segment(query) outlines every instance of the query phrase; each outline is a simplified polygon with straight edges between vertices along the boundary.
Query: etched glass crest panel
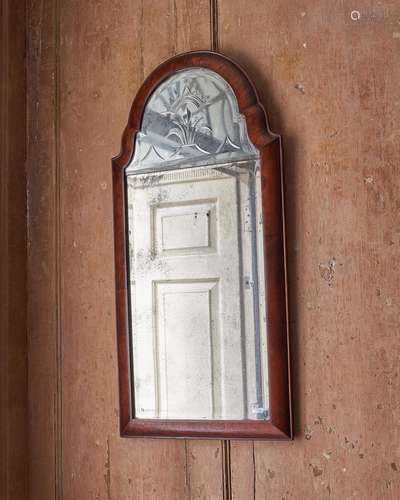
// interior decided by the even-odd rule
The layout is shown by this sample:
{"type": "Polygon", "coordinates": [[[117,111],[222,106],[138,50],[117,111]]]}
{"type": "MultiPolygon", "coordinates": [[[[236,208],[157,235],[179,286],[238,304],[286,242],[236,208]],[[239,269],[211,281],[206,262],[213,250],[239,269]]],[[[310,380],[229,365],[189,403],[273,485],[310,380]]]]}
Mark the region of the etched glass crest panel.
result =
{"type": "Polygon", "coordinates": [[[207,69],[193,68],[176,73],[157,87],[147,102],[140,131],[136,137],[134,157],[125,171],[128,203],[130,324],[133,376],[132,385],[135,419],[196,419],[236,420],[268,418],[267,330],[266,325],[263,240],[259,154],[248,137],[245,120],[238,111],[238,104],[232,88],[219,75],[207,69]]]}

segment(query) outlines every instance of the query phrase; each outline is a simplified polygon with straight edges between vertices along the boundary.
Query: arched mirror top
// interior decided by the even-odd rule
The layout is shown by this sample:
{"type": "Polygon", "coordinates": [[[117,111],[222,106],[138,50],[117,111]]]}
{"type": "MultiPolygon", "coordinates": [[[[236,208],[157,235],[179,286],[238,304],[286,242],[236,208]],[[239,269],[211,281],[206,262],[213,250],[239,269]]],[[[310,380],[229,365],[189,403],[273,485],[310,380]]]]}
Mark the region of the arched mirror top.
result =
{"type": "Polygon", "coordinates": [[[230,162],[257,158],[259,153],[248,137],[245,117],[240,113],[236,96],[232,88],[227,81],[214,71],[204,68],[198,67],[178,71],[160,84],[151,95],[144,109],[140,130],[137,134],[133,158],[126,170],[126,174],[164,169],[230,162]]]}
{"type": "Polygon", "coordinates": [[[134,99],[123,135],[121,152],[113,161],[113,184],[117,318],[121,436],[207,438],[286,439],[292,436],[290,402],[282,175],[280,138],[269,130],[265,112],[252,82],[240,66],[225,56],[207,51],[179,54],[164,62],[148,75],[134,99]]]}

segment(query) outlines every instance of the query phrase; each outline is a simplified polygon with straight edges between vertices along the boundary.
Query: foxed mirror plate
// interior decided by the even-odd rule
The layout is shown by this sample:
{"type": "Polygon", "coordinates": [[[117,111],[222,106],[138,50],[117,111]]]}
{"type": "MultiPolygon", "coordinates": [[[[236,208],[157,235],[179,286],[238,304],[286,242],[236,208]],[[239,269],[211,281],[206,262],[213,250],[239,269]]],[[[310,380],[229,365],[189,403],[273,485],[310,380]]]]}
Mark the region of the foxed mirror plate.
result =
{"type": "Polygon", "coordinates": [[[129,270],[128,275],[129,315],[133,412],[136,419],[235,420],[267,420],[269,415],[268,371],[264,254],[259,152],[249,140],[244,117],[239,113],[236,97],[230,85],[215,72],[205,68],[191,68],[176,72],[159,85],[146,103],[140,131],[136,134],[135,153],[125,170],[127,201],[129,270]]]}

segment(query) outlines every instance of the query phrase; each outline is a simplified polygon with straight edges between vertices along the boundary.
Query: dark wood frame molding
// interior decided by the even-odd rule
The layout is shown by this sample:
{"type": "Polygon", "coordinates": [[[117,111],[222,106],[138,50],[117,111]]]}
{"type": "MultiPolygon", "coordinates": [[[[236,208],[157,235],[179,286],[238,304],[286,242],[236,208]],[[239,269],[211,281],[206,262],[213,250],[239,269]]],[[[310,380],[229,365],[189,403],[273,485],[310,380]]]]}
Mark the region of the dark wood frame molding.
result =
{"type": "Polygon", "coordinates": [[[254,87],[244,71],[233,61],[222,55],[207,51],[199,51],[179,55],[164,62],[151,73],[140,88],[133,102],[128,122],[123,134],[121,153],[112,160],[113,176],[117,330],[119,374],[120,420],[121,436],[236,439],[291,439],[292,433],[287,298],[282,166],[281,138],[270,131],[265,112],[254,87]],[[203,67],[216,72],[230,84],[236,95],[240,112],[245,116],[250,139],[260,152],[261,165],[262,203],[264,226],[264,247],[267,311],[267,332],[269,388],[270,398],[270,419],[266,421],[230,421],[135,419],[132,396],[127,261],[127,233],[125,168],[133,158],[136,133],[140,130],[141,122],[146,104],[153,91],[167,78],[177,71],[195,67],[203,67]]]}

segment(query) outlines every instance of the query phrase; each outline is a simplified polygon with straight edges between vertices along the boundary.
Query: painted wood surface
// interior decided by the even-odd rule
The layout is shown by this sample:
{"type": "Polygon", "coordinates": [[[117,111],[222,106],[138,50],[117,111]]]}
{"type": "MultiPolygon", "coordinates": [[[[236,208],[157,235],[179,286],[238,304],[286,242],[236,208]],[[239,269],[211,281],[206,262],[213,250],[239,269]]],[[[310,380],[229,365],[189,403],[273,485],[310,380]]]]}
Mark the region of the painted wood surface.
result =
{"type": "Polygon", "coordinates": [[[220,0],[216,1],[98,2],[30,0],[29,89],[29,274],[30,372],[32,376],[30,398],[31,424],[30,499],[178,500],[183,499],[304,499],[347,498],[398,499],[400,488],[399,409],[399,297],[397,272],[400,238],[398,229],[399,87],[400,8],[394,0],[378,4],[362,0],[355,6],[342,2],[316,2],[220,0]],[[183,50],[211,48],[211,42],[243,65],[256,84],[269,113],[271,128],[283,136],[294,394],[295,441],[289,443],[215,442],[121,439],[118,434],[118,410],[110,157],[118,152],[120,135],[132,100],[145,75],[162,60],[183,50]]]}
{"type": "Polygon", "coordinates": [[[397,498],[399,494],[399,406],[395,394],[398,389],[399,327],[399,295],[392,269],[399,257],[398,210],[398,123],[399,72],[398,31],[399,5],[394,1],[379,5],[364,1],[353,7],[343,2],[269,2],[265,11],[265,2],[253,1],[251,9],[245,8],[245,2],[220,2],[220,49],[246,65],[259,88],[270,115],[272,129],[282,134],[284,141],[285,192],[288,235],[289,285],[296,435],[294,443],[267,446],[255,443],[255,498],[397,498]],[[252,34],[237,43],[237,31],[252,34]]]}
{"type": "Polygon", "coordinates": [[[19,28],[25,25],[25,3],[15,3],[9,0],[3,0],[0,6],[0,256],[0,499],[5,500],[25,500],[27,493],[27,375],[26,302],[26,171],[25,167],[26,155],[25,139],[26,133],[26,115],[25,30],[19,28]]]}
{"type": "Polygon", "coordinates": [[[58,30],[55,23],[56,3],[28,0],[27,5],[27,30],[29,34],[27,48],[27,125],[28,129],[27,146],[28,240],[28,327],[29,349],[28,371],[29,391],[29,420],[28,424],[29,440],[29,498],[53,498],[56,491],[56,483],[60,484],[61,457],[60,438],[60,404],[61,400],[59,364],[60,357],[59,284],[60,254],[58,250],[60,229],[58,155],[58,89],[57,50],[58,30]]]}

